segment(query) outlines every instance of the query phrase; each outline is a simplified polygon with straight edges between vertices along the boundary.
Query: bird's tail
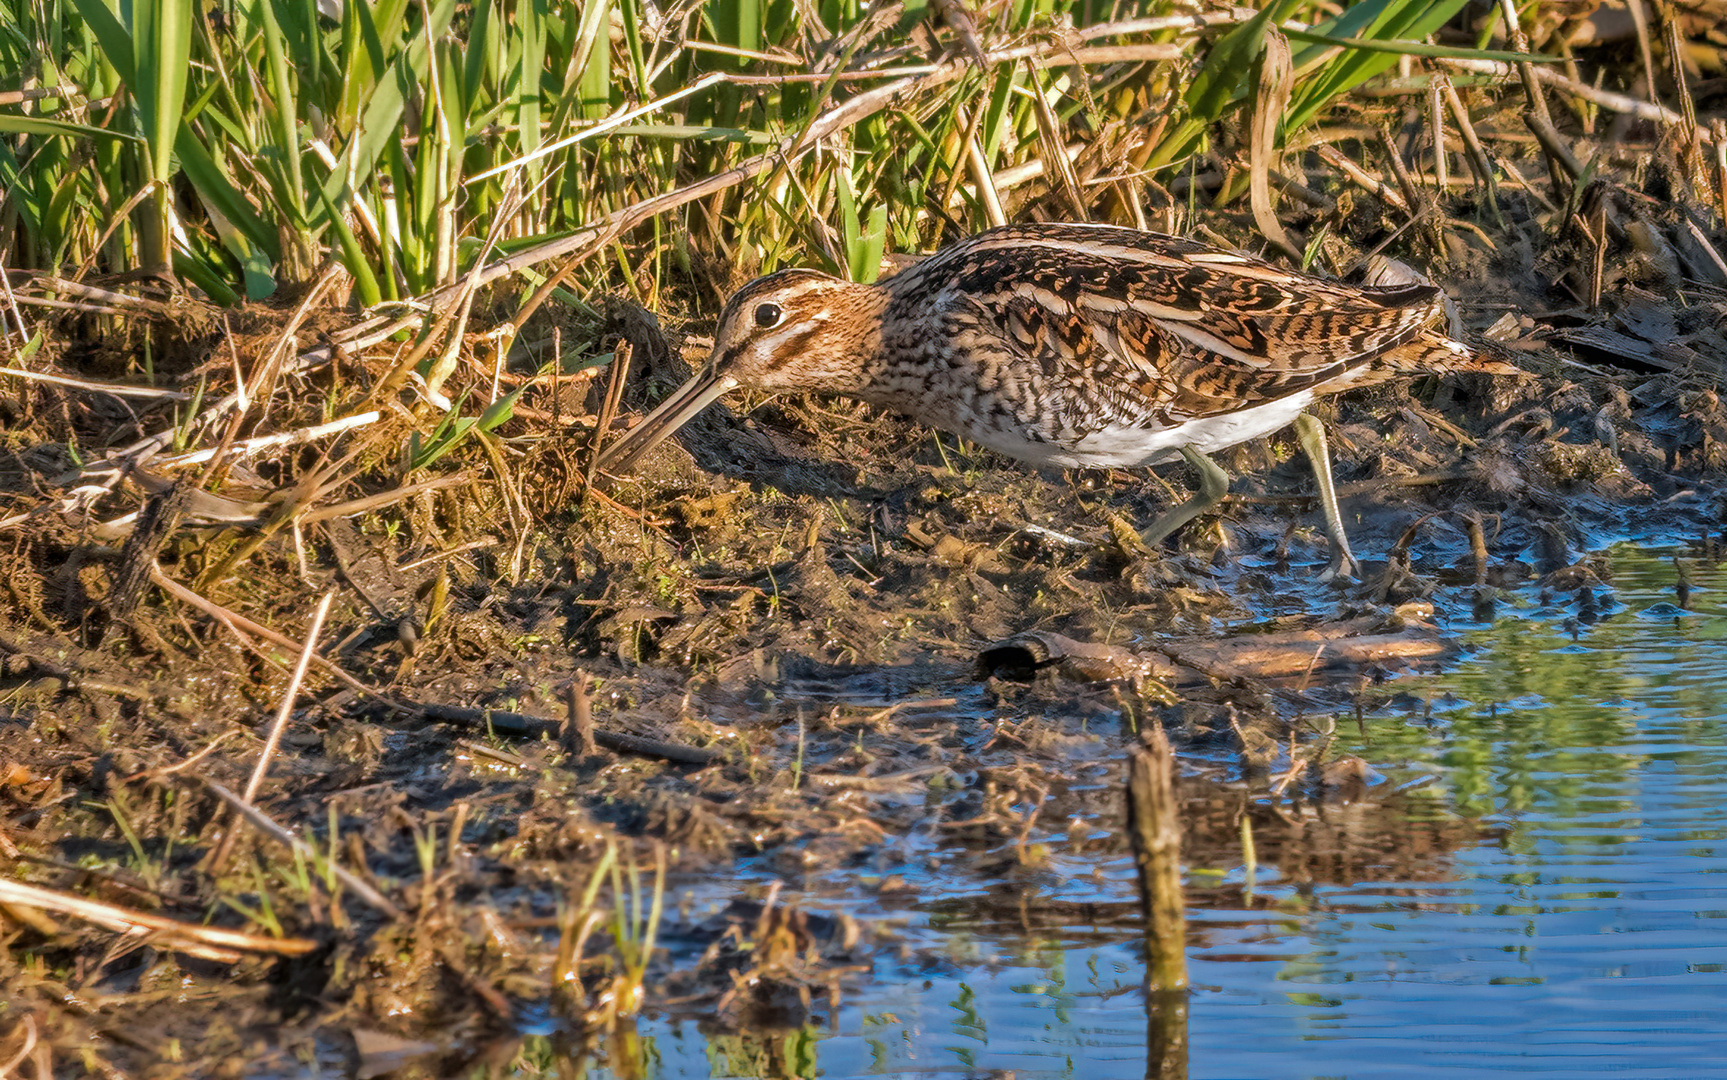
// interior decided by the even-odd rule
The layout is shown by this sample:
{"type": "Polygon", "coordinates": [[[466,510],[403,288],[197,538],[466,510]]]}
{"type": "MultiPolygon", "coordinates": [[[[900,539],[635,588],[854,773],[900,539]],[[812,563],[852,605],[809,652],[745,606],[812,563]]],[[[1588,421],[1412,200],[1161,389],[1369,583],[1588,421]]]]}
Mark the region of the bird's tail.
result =
{"type": "Polygon", "coordinates": [[[1375,359],[1375,364],[1387,369],[1384,375],[1434,373],[1478,373],[1500,375],[1523,375],[1524,370],[1496,357],[1505,351],[1484,340],[1472,345],[1452,337],[1437,329],[1428,329],[1402,345],[1388,351],[1375,359]]]}
{"type": "Polygon", "coordinates": [[[1503,352],[1488,341],[1475,348],[1434,328],[1422,331],[1410,340],[1374,356],[1372,360],[1318,386],[1315,391],[1321,394],[1372,386],[1396,378],[1407,378],[1426,374],[1479,373],[1498,375],[1518,375],[1527,374],[1518,367],[1486,355],[1489,350],[1496,353],[1503,352]]]}
{"type": "MultiPolygon", "coordinates": [[[[1464,330],[1454,303],[1434,286],[1438,296],[1429,327],[1407,342],[1376,357],[1373,365],[1379,369],[1377,381],[1395,374],[1470,372],[1501,375],[1525,375],[1522,369],[1495,356],[1508,356],[1510,352],[1487,340],[1480,340],[1473,346],[1459,340],[1464,330]]],[[[1431,279],[1399,261],[1376,255],[1369,260],[1365,276],[1366,284],[1379,287],[1423,285],[1433,286],[1431,279]]]]}

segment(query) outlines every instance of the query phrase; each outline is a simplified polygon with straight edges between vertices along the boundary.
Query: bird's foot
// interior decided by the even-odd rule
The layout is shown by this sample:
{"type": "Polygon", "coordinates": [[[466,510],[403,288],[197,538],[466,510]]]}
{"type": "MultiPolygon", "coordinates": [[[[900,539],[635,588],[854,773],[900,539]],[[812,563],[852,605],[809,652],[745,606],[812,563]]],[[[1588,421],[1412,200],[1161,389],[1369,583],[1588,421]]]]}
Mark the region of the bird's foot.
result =
{"type": "Polygon", "coordinates": [[[1342,583],[1362,581],[1361,565],[1347,548],[1334,545],[1332,559],[1326,570],[1320,574],[1319,580],[1328,583],[1335,581],[1342,583]]]}
{"type": "Polygon", "coordinates": [[[1140,534],[1140,540],[1147,548],[1155,549],[1168,537],[1196,518],[1220,505],[1228,493],[1229,479],[1226,473],[1208,457],[1190,447],[1182,447],[1180,453],[1198,473],[1199,489],[1192,497],[1167,511],[1140,534]]]}

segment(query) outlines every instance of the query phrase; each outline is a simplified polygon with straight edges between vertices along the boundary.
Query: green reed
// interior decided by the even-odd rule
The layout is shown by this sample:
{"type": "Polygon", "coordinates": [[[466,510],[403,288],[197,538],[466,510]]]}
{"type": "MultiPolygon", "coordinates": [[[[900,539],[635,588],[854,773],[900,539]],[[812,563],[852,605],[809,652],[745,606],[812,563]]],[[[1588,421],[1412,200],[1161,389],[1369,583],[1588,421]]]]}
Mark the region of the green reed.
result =
{"type": "MultiPolygon", "coordinates": [[[[331,260],[347,269],[362,305],[416,296],[460,280],[494,234],[503,254],[575,232],[611,213],[732,167],[806,131],[824,112],[866,90],[929,69],[931,33],[960,57],[962,36],[921,5],[870,10],[856,0],[711,0],[695,8],[627,0],[345,0],[323,15],[316,0],[129,0],[0,0],[0,259],[13,268],[109,273],[162,267],[224,304],[306,284],[331,260]]],[[[666,265],[697,271],[697,288],[723,287],[719,265],[752,272],[796,260],[868,278],[885,250],[926,246],[945,234],[975,230],[1057,192],[1052,156],[1070,144],[1168,176],[1212,142],[1221,121],[1253,95],[1253,63],[1266,35],[1290,19],[1297,79],[1283,132],[1319,121],[1333,101],[1384,70],[1457,13],[1462,0],[1367,0],[1330,17],[1301,0],[1277,0],[1258,19],[1195,33],[1170,27],[1099,34],[1083,45],[1184,45],[1156,57],[1064,62],[1073,32],[1168,10],[1161,4],[1123,12],[1078,0],[1012,0],[973,16],[987,63],[917,88],[789,161],[650,222],[585,269],[590,281],[662,282],[666,265]],[[1042,56],[1036,65],[1000,54],[1016,48],[1042,56]]],[[[1088,206],[1053,201],[1040,212],[1119,218],[1134,184],[1093,171],[1081,189],[1088,206]]]]}

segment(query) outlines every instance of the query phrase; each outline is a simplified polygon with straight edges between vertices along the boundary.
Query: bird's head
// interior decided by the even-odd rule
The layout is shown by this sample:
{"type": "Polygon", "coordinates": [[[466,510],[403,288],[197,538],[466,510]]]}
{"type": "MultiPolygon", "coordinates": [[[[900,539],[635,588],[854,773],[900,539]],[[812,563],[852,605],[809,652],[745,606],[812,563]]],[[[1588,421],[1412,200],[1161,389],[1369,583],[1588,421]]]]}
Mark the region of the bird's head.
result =
{"type": "Polygon", "coordinates": [[[597,467],[607,471],[621,471],[724,394],[738,387],[770,391],[817,390],[845,393],[857,390],[866,381],[868,364],[877,345],[885,294],[872,286],[851,283],[811,269],[787,269],[755,279],[731,296],[721,313],[710,358],[703,368],[618,442],[601,454],[597,467]]]}
{"type": "Polygon", "coordinates": [[[810,269],[787,269],[755,279],[732,296],[724,307],[716,330],[712,355],[706,369],[732,377],[740,387],[770,390],[826,390],[843,393],[859,386],[879,321],[883,296],[872,286],[854,284],[810,269]]]}

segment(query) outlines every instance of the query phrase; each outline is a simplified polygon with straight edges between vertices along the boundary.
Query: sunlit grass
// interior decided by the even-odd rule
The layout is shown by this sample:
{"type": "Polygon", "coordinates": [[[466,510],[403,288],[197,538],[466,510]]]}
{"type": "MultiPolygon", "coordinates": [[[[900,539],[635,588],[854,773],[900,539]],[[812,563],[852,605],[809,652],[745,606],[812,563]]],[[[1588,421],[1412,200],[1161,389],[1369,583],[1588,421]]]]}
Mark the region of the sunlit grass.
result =
{"type": "Polygon", "coordinates": [[[1037,213],[1135,221],[1135,185],[1176,176],[1254,94],[1254,64],[1268,32],[1291,35],[1297,79],[1281,130],[1286,137],[1428,38],[1458,11],[1462,0],[1367,0],[1334,16],[1299,0],[1281,0],[1245,24],[1217,14],[1202,31],[1191,17],[1109,24],[1103,7],[1060,0],[1020,0],[976,14],[975,42],[920,7],[879,13],[849,0],[806,5],[733,0],[659,10],[632,0],[523,0],[346,2],[326,16],[309,0],[265,0],[200,8],[185,0],[138,0],[114,10],[103,0],[5,0],[0,22],[0,90],[29,91],[0,99],[0,232],[8,266],[104,273],[163,268],[222,304],[307,284],[330,259],[346,268],[360,304],[417,296],[460,280],[493,235],[503,253],[530,248],[783,147],[796,151],[685,205],[645,216],[626,246],[602,245],[582,273],[657,298],[668,269],[695,274],[697,287],[726,285],[720,265],[746,273],[796,260],[867,279],[886,249],[918,248],[1047,202],[1037,213]],[[833,110],[897,79],[904,92],[807,146],[797,141],[833,110]],[[1056,159],[1075,149],[1086,160],[1077,189],[1056,159]],[[1371,49],[1337,44],[1358,37],[1380,44],[1371,49]],[[531,196],[512,206],[511,184],[531,196]]]}

